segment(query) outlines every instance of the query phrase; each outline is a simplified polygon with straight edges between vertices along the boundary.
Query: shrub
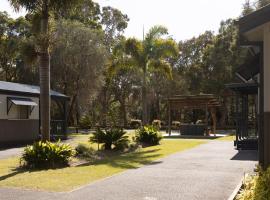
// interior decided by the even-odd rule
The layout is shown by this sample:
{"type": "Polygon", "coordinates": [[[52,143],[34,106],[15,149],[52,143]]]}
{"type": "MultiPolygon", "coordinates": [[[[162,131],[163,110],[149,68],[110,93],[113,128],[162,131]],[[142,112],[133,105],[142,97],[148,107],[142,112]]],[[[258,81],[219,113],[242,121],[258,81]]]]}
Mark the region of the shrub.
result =
{"type": "Polygon", "coordinates": [[[90,142],[102,144],[105,150],[113,150],[111,149],[118,150],[123,150],[128,147],[129,139],[128,141],[128,136],[124,135],[126,134],[126,132],[122,130],[124,129],[112,128],[111,129],[103,131],[104,130],[98,129],[95,133],[94,131],[93,136],[90,137],[90,142]]]}
{"type": "Polygon", "coordinates": [[[254,176],[250,176],[245,179],[244,187],[243,188],[238,195],[237,194],[236,200],[269,200],[270,198],[270,168],[269,166],[268,170],[264,171],[261,169],[258,170],[258,174],[254,176]]]}
{"type": "Polygon", "coordinates": [[[132,119],[130,122],[130,127],[136,129],[137,129],[142,126],[142,121],[137,119],[132,119]]]}
{"type": "Polygon", "coordinates": [[[160,141],[162,138],[162,136],[157,130],[154,126],[144,126],[136,131],[135,137],[135,141],[138,143],[140,143],[144,146],[151,146],[158,145],[160,141]]]}
{"type": "Polygon", "coordinates": [[[86,116],[81,117],[79,121],[79,127],[85,129],[90,129],[91,127],[91,120],[89,116],[88,115],[84,115],[86,116]]]}
{"type": "Polygon", "coordinates": [[[153,120],[152,125],[158,130],[162,129],[161,128],[162,123],[161,120],[153,120]]]}
{"type": "Polygon", "coordinates": [[[76,152],[76,156],[82,157],[89,158],[93,157],[95,154],[95,150],[87,145],[85,144],[78,144],[76,148],[75,147],[76,152]]]}
{"type": "Polygon", "coordinates": [[[172,128],[175,129],[179,129],[181,124],[180,121],[172,121],[172,128]]]}
{"type": "Polygon", "coordinates": [[[21,159],[21,165],[22,163],[25,167],[34,168],[54,168],[67,166],[70,159],[74,154],[74,152],[71,146],[67,144],[62,144],[59,142],[55,143],[47,142],[43,142],[39,141],[41,142],[37,142],[30,146],[25,147],[21,159]]]}

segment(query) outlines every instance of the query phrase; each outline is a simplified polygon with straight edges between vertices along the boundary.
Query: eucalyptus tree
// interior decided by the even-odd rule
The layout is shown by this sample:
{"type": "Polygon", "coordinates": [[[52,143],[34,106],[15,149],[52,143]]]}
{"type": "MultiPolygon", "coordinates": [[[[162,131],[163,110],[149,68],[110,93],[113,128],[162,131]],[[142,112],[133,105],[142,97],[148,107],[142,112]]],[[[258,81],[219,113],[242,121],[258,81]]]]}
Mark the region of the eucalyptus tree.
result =
{"type": "Polygon", "coordinates": [[[138,68],[142,73],[142,86],[141,88],[142,92],[142,96],[143,124],[148,124],[147,99],[147,75],[150,73],[151,69],[157,69],[161,72],[171,78],[171,66],[169,62],[170,58],[177,56],[178,52],[177,46],[173,39],[169,38],[163,38],[163,36],[167,36],[168,32],[167,28],[160,26],[153,26],[146,35],[145,40],[141,41],[134,38],[128,39],[125,46],[126,53],[133,58],[134,66],[138,68]]]}
{"type": "Polygon", "coordinates": [[[28,21],[23,17],[15,19],[11,18],[6,12],[0,12],[0,79],[7,81],[21,81],[21,76],[27,69],[23,67],[23,57],[22,53],[23,45],[27,38],[31,35],[30,30],[30,25],[28,21]]]}
{"type": "Polygon", "coordinates": [[[103,78],[104,66],[107,59],[107,52],[103,43],[104,33],[100,30],[92,29],[77,21],[65,20],[57,22],[56,33],[57,37],[53,46],[51,55],[52,77],[52,84],[61,91],[71,97],[69,111],[70,122],[74,122],[78,123],[80,116],[88,112],[89,104],[91,104],[91,99],[94,99],[103,84],[103,78]]]}
{"type": "Polygon", "coordinates": [[[257,3],[257,9],[261,8],[269,4],[270,4],[270,0],[258,0],[257,3]]]}
{"type": "Polygon", "coordinates": [[[244,4],[243,5],[242,16],[248,15],[248,14],[252,13],[255,9],[254,10],[254,5],[252,5],[252,2],[250,0],[246,0],[244,4]]]}
{"type": "Polygon", "coordinates": [[[81,0],[8,0],[17,12],[22,8],[26,9],[27,12],[33,14],[35,17],[35,27],[34,27],[37,32],[36,36],[37,40],[36,46],[37,54],[39,58],[40,68],[39,66],[40,80],[40,104],[41,122],[41,126],[42,140],[46,141],[50,140],[50,55],[49,51],[50,41],[50,29],[49,22],[51,18],[52,13],[56,13],[70,8],[81,0]]]}

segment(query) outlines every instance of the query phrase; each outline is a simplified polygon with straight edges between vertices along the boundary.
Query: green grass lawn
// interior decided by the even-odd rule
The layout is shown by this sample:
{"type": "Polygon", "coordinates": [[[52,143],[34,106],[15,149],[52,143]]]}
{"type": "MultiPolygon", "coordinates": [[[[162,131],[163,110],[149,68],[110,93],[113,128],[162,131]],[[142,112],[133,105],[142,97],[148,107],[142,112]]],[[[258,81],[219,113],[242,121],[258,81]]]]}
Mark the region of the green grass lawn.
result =
{"type": "MultiPolygon", "coordinates": [[[[0,186],[5,187],[16,187],[59,192],[62,191],[69,191],[71,190],[92,182],[124,171],[130,169],[137,168],[143,165],[148,164],[154,161],[174,153],[195,147],[206,142],[201,140],[185,140],[177,139],[175,140],[163,140],[159,146],[150,147],[138,150],[139,151],[108,157],[99,161],[74,167],[69,167],[61,169],[36,171],[28,171],[18,170],[17,168],[19,164],[19,158],[0,160],[0,186]]],[[[85,138],[90,136],[81,136],[77,137],[73,145],[78,142],[85,142],[85,138]]]]}
{"type": "Polygon", "coordinates": [[[236,138],[235,135],[228,135],[230,136],[221,137],[215,140],[224,141],[235,141],[236,138]]]}

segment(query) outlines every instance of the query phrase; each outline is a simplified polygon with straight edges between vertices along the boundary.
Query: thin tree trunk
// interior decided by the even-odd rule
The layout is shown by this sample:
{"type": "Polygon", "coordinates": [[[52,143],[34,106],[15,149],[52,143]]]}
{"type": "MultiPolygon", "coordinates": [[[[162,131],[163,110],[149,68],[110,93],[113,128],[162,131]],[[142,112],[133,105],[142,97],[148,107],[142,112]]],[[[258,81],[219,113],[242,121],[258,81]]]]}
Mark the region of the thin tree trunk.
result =
{"type": "Polygon", "coordinates": [[[147,91],[146,90],[146,66],[144,66],[143,73],[143,78],[142,93],[142,117],[143,125],[147,125],[148,123],[147,108],[147,104],[146,100],[147,102],[146,95],[147,91]]]}
{"type": "Polygon", "coordinates": [[[124,97],[118,102],[120,102],[121,108],[121,113],[124,127],[127,127],[127,114],[125,101],[125,97],[124,97]]]}
{"type": "Polygon", "coordinates": [[[42,39],[41,50],[39,59],[40,61],[40,99],[41,127],[42,141],[49,141],[50,139],[50,68],[49,53],[48,46],[49,48],[48,39],[48,23],[49,19],[48,8],[48,2],[49,1],[45,0],[43,2],[42,14],[41,25],[41,35],[42,39]]]}

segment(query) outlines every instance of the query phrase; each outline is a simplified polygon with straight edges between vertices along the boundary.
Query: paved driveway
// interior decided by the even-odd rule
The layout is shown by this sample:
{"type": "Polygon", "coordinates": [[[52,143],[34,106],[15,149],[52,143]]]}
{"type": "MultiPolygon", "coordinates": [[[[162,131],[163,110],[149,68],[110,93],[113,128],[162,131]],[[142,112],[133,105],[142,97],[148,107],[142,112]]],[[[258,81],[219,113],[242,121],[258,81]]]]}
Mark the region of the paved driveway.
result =
{"type": "Polygon", "coordinates": [[[239,153],[233,149],[232,142],[212,141],[208,143],[187,151],[177,153],[152,164],[138,169],[130,170],[118,175],[90,184],[79,189],[68,193],[54,193],[27,191],[23,190],[7,189],[0,188],[0,199],[10,200],[37,199],[43,200],[47,199],[80,200],[88,199],[103,200],[224,200],[228,198],[241,179],[245,172],[251,172],[256,164],[256,152],[247,151],[239,153]]]}

